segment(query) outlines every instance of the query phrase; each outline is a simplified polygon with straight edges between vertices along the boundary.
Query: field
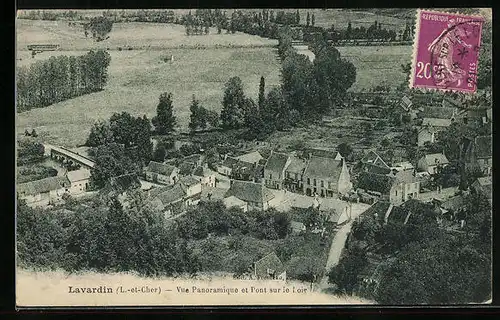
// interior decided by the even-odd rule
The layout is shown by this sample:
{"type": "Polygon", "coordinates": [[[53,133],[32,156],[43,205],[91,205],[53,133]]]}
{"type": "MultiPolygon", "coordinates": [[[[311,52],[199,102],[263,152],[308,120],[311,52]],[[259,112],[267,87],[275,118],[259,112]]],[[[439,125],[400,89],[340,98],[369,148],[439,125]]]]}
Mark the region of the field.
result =
{"type": "MultiPolygon", "coordinates": [[[[166,91],[173,93],[174,111],[180,128],[185,129],[189,121],[189,106],[193,93],[201,104],[211,110],[220,111],[224,85],[231,76],[239,76],[243,81],[247,96],[257,99],[260,76],[265,76],[268,90],[279,83],[280,65],[274,47],[240,48],[235,46],[273,45],[273,41],[245,34],[186,37],[179,29],[169,41],[166,35],[155,40],[150,28],[160,28],[157,24],[125,23],[122,27],[114,26],[109,39],[97,45],[106,46],[108,41],[116,46],[144,47],[148,42],[160,44],[162,38],[166,42],[164,50],[110,50],[111,62],[109,69],[109,81],[104,91],[90,94],[65,101],[43,108],[17,114],[17,130],[22,133],[27,128],[34,128],[46,141],[71,147],[84,143],[89,130],[94,122],[99,119],[107,119],[112,113],[125,111],[135,115],[147,115],[150,119],[155,113],[159,95],[166,91]],[[187,49],[185,44],[197,42],[212,47],[196,49],[187,49]],[[166,63],[161,59],[170,55],[174,56],[174,63],[166,63]],[[236,47],[222,47],[224,43],[231,44],[236,47]],[[221,40],[210,42],[209,36],[221,40]]],[[[51,55],[80,55],[86,52],[83,48],[92,48],[96,44],[84,38],[77,38],[70,46],[64,43],[76,34],[69,36],[71,29],[66,23],[59,28],[52,21],[19,21],[18,42],[18,66],[29,65],[32,61],[48,59],[51,55]],[[21,50],[30,40],[36,38],[38,43],[50,41],[63,43],[69,51],[44,52],[32,59],[29,51],[21,50]]],[[[165,25],[174,30],[179,26],[165,25]]]]}
{"type": "Polygon", "coordinates": [[[337,47],[342,57],[352,62],[356,68],[357,75],[356,81],[350,90],[355,91],[369,90],[378,85],[386,85],[390,87],[396,87],[405,81],[405,76],[402,71],[401,65],[411,62],[412,46],[374,46],[356,47],[352,47],[337,47]]]}

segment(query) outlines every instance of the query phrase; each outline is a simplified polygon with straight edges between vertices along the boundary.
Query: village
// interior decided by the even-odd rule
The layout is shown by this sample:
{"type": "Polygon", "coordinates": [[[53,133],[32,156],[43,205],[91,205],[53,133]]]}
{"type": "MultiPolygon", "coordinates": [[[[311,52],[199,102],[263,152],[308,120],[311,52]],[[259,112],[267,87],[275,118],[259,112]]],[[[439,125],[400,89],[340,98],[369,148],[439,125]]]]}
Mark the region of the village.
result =
{"type": "MultiPolygon", "coordinates": [[[[34,126],[23,127],[24,133],[18,132],[16,191],[18,204],[28,214],[54,214],[55,219],[72,219],[87,227],[103,219],[103,225],[118,231],[129,227],[125,221],[155,225],[162,233],[150,241],[170,242],[168,247],[158,246],[164,261],[145,266],[147,276],[161,274],[220,275],[249,280],[303,281],[311,291],[353,294],[378,300],[380,284],[387,280],[389,269],[411,245],[403,247],[409,237],[416,243],[427,241],[419,232],[435,225],[437,230],[454,239],[484,232],[485,218],[480,232],[476,231],[480,217],[471,211],[471,199],[481,199],[492,207],[492,106],[489,88],[479,90],[474,97],[452,93],[409,91],[406,82],[398,87],[381,83],[366,90],[338,90],[339,99],[326,94],[330,108],[315,107],[316,100],[305,95],[294,100],[294,93],[304,90],[296,79],[301,68],[285,68],[295,64],[323,76],[314,59],[325,61],[339,53],[333,46],[347,47],[408,46],[413,35],[412,25],[408,21],[395,37],[387,34],[385,40],[355,38],[312,40],[326,29],[336,38],[350,33],[311,26],[307,12],[307,27],[297,25],[290,29],[300,36],[281,35],[273,57],[283,64],[281,73],[290,72],[279,88],[265,89],[265,76],[260,76],[258,102],[244,95],[242,80],[237,75],[226,81],[220,114],[201,105],[192,92],[189,126],[180,126],[175,119],[188,104],[174,104],[170,92],[160,94],[156,115],[150,121],[144,114],[137,117],[127,112],[113,113],[108,120],[96,121],[85,143],[65,143],[34,126]],[[285,95],[283,87],[296,85],[285,95]],[[288,115],[278,110],[286,104],[288,115]],[[148,219],[148,213],[162,217],[148,219]],[[115,218],[124,225],[112,225],[115,218]],[[167,115],[160,119],[162,106],[167,115]],[[249,108],[259,115],[254,119],[249,108]],[[280,117],[289,122],[282,126],[280,117]]],[[[69,247],[87,260],[86,268],[108,271],[106,264],[90,257],[95,245],[82,242],[69,247]]],[[[200,22],[190,13],[185,15],[186,37],[203,34],[200,22]]],[[[159,64],[173,69],[184,58],[168,53],[159,64]]],[[[32,59],[58,48],[31,45],[32,59]]],[[[140,271],[141,262],[127,267],[116,257],[115,270],[140,271]]],[[[118,245],[122,257],[134,253],[135,243],[118,245]]],[[[375,20],[370,32],[385,32],[375,20]]],[[[244,14],[234,14],[230,21],[245,21],[244,14]]],[[[114,243],[100,239],[110,248],[98,250],[114,250],[114,243]]],[[[234,25],[227,26],[227,35],[235,34],[234,25]]]]}
{"type": "MultiPolygon", "coordinates": [[[[236,207],[243,211],[275,209],[284,213],[294,208],[317,208],[334,229],[327,230],[325,226],[307,225],[298,221],[291,221],[292,232],[339,233],[333,237],[326,270],[338,261],[353,222],[375,212],[387,222],[397,218],[403,224],[408,223],[409,215],[400,218],[396,212],[407,203],[416,200],[439,207],[438,223],[447,228],[458,229],[463,228],[467,218],[461,213],[466,192],[482,193],[491,201],[492,174],[491,136],[480,136],[462,146],[460,154],[461,160],[467,168],[479,168],[481,175],[464,191],[459,191],[459,184],[444,187],[436,182],[439,175],[451,165],[444,153],[425,154],[417,159],[401,159],[397,162],[386,161],[373,149],[366,149],[364,155],[358,162],[349,162],[335,148],[325,149],[307,149],[301,152],[275,152],[269,143],[252,143],[245,145],[239,153],[221,155],[216,165],[209,167],[203,152],[162,162],[150,161],[141,175],[129,174],[113,177],[102,192],[113,192],[122,198],[125,207],[128,192],[140,190],[154,210],[162,213],[169,219],[176,219],[201,201],[222,201],[227,208],[236,207]]],[[[45,154],[50,163],[58,172],[57,176],[20,184],[17,188],[19,197],[31,206],[58,207],[68,198],[90,197],[98,191],[89,191],[91,171],[95,164],[86,147],[71,149],[45,144],[45,154]]],[[[455,121],[472,123],[476,121],[487,123],[491,121],[491,109],[482,112],[460,112],[458,108],[427,107],[414,111],[408,98],[401,100],[402,109],[415,117],[421,118],[422,124],[418,130],[417,148],[435,141],[438,133],[455,121]]],[[[277,279],[287,279],[283,264],[273,252],[256,262],[272,266],[269,270],[283,270],[280,274],[272,275],[277,279]]],[[[262,271],[259,278],[271,276],[262,271]]],[[[324,278],[318,288],[326,286],[324,278]]]]}

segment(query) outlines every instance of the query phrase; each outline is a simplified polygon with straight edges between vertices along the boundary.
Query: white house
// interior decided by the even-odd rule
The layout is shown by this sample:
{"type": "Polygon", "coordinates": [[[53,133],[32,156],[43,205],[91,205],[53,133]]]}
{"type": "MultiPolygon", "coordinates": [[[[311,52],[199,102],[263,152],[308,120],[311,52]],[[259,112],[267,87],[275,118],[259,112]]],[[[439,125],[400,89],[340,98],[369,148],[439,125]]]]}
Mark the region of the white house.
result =
{"type": "Polygon", "coordinates": [[[54,177],[50,177],[39,180],[18,184],[16,190],[19,198],[25,200],[27,205],[34,206],[45,206],[56,203],[62,200],[62,196],[66,193],[68,193],[71,185],[69,180],[65,177],[56,176],[54,177]]]}
{"type": "Polygon", "coordinates": [[[438,173],[439,168],[441,168],[446,166],[450,163],[446,157],[443,153],[437,153],[435,154],[429,154],[422,157],[418,162],[418,169],[421,171],[427,172],[432,175],[438,173]]]}
{"type": "Polygon", "coordinates": [[[70,183],[70,188],[69,192],[73,195],[81,194],[81,193],[85,192],[88,188],[91,174],[89,170],[85,169],[78,169],[80,170],[70,171],[66,172],[66,176],[70,183]]]}
{"type": "Polygon", "coordinates": [[[170,165],[153,161],[150,161],[149,165],[145,168],[145,172],[146,180],[151,182],[169,185],[175,184],[178,180],[179,170],[177,167],[170,165]]]}

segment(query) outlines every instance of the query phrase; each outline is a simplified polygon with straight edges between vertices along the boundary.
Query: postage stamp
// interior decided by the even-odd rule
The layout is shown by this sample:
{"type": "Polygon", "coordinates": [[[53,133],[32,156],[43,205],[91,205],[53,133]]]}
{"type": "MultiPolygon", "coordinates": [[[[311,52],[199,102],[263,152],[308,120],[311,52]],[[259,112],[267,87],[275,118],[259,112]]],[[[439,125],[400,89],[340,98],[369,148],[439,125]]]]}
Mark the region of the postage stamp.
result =
{"type": "Polygon", "coordinates": [[[447,91],[476,92],[478,61],[481,42],[481,32],[484,19],[481,17],[432,11],[418,10],[417,15],[416,29],[412,65],[412,70],[409,84],[411,88],[421,88],[443,90],[447,91]]]}

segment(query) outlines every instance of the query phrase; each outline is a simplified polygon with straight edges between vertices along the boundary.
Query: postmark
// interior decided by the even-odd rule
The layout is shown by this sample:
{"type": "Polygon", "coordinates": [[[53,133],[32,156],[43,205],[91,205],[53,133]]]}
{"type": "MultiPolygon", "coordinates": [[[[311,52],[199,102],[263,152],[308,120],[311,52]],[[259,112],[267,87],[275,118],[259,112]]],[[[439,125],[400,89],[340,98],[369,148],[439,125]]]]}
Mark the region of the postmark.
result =
{"type": "Polygon", "coordinates": [[[457,91],[471,93],[476,92],[479,53],[481,44],[481,34],[484,18],[477,16],[472,16],[440,12],[436,11],[418,10],[417,15],[417,26],[415,36],[411,75],[409,84],[410,88],[433,89],[447,91],[457,91]]]}

